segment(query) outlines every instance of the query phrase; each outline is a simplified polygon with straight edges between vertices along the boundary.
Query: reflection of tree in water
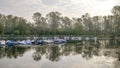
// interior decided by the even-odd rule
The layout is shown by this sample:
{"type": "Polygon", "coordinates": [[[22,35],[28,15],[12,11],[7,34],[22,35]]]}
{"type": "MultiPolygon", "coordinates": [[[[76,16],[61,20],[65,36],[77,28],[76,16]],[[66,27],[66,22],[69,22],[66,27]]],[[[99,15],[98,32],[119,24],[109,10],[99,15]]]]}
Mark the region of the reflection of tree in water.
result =
{"type": "Polygon", "coordinates": [[[100,43],[106,47],[112,47],[119,46],[120,44],[120,40],[107,39],[105,40],[101,40],[98,42],[102,42],[100,43]]]}
{"type": "Polygon", "coordinates": [[[120,61],[119,60],[115,60],[117,61],[114,61],[113,66],[114,64],[114,68],[120,68],[120,61]]]}
{"type": "Polygon", "coordinates": [[[101,54],[99,53],[97,54],[101,55],[109,57],[118,58],[120,55],[120,45],[119,40],[108,39],[106,40],[99,40],[103,42],[100,44],[102,46],[99,46],[99,51],[101,51],[101,54]]]}
{"type": "Polygon", "coordinates": [[[82,57],[88,59],[92,58],[94,54],[95,55],[97,56],[98,55],[98,51],[97,48],[93,47],[90,47],[88,46],[84,48],[82,52],[82,57]]]}
{"type": "Polygon", "coordinates": [[[39,61],[42,57],[43,55],[47,57],[46,58],[52,61],[59,61],[60,60],[60,56],[66,56],[80,54],[84,57],[83,58],[89,59],[93,57],[93,55],[98,55],[99,51],[96,51],[99,49],[95,46],[90,47],[92,46],[86,46],[82,45],[84,46],[69,45],[67,46],[47,46],[43,47],[45,46],[41,47],[35,49],[37,50],[33,53],[33,57],[35,61],[39,61]]]}
{"type": "Polygon", "coordinates": [[[27,49],[26,48],[16,47],[8,47],[4,48],[0,48],[0,58],[5,58],[3,57],[12,58],[17,58],[19,55],[19,57],[23,56],[23,55],[27,49]]]}
{"type": "Polygon", "coordinates": [[[52,47],[50,47],[47,49],[46,58],[47,58],[52,61],[58,61],[61,54],[60,51],[60,47],[56,46],[52,47]]]}
{"type": "Polygon", "coordinates": [[[82,52],[82,47],[80,46],[76,46],[75,49],[76,54],[81,54],[82,52]]]}
{"type": "Polygon", "coordinates": [[[36,47],[36,51],[33,53],[32,57],[33,57],[35,61],[37,61],[41,60],[42,54],[43,56],[46,52],[46,47],[38,47],[37,49],[36,47]]]}
{"type": "MultiPolygon", "coordinates": [[[[79,54],[81,54],[83,58],[87,59],[87,60],[92,58],[94,55],[97,56],[99,55],[99,46],[100,48],[98,41],[97,44],[92,41],[84,41],[84,45],[82,46],[80,50],[81,50],[81,53],[79,54]]],[[[78,49],[78,48],[79,47],[75,48],[78,49]]]]}
{"type": "Polygon", "coordinates": [[[45,46],[36,48],[35,47],[36,51],[32,54],[34,55],[32,55],[34,60],[37,61],[41,60],[42,56],[45,55],[46,57],[47,58],[52,61],[58,61],[59,59],[60,53],[61,55],[60,51],[60,47],[58,46],[45,46]]]}
{"type": "Polygon", "coordinates": [[[116,47],[112,46],[108,49],[113,49],[113,51],[111,50],[112,51],[107,51],[105,52],[105,56],[109,56],[115,58],[116,60],[111,64],[113,64],[113,68],[120,68],[120,46],[119,45],[116,47]]]}
{"type": "Polygon", "coordinates": [[[63,46],[61,50],[61,54],[65,56],[69,56],[69,55],[74,53],[75,49],[73,48],[76,46],[73,45],[71,46],[63,46]]]}

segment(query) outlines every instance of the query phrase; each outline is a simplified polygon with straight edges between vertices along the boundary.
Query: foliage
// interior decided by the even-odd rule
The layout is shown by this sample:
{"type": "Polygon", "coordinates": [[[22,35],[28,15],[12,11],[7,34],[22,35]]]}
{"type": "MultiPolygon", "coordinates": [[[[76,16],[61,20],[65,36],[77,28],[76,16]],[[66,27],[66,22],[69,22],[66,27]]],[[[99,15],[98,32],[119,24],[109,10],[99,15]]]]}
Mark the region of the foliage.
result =
{"type": "Polygon", "coordinates": [[[29,22],[25,19],[24,18],[10,15],[6,15],[0,14],[0,35],[9,35],[13,34],[18,35],[39,35],[37,36],[44,35],[103,35],[107,36],[106,35],[114,37],[116,36],[120,36],[120,6],[116,5],[118,6],[114,6],[111,12],[113,13],[113,15],[103,16],[95,16],[91,17],[89,13],[87,13],[81,16],[81,18],[70,18],[66,16],[61,16],[63,15],[59,12],[48,12],[50,13],[46,14],[46,17],[43,17],[41,13],[37,12],[33,14],[33,18],[34,22],[29,22]]]}

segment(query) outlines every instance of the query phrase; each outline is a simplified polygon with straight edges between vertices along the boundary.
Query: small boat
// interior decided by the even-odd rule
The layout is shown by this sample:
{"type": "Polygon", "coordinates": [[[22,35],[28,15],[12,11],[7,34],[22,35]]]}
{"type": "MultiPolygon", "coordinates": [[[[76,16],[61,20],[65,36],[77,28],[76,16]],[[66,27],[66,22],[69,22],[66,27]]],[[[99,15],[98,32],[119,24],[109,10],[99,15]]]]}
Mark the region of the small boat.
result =
{"type": "Polygon", "coordinates": [[[7,46],[13,46],[17,44],[15,41],[8,40],[6,43],[7,46]]]}
{"type": "Polygon", "coordinates": [[[64,39],[55,39],[54,42],[56,44],[66,43],[67,41],[64,39]]]}
{"type": "Polygon", "coordinates": [[[34,40],[34,44],[36,45],[43,44],[43,41],[39,39],[35,39],[37,40],[34,40]]]}
{"type": "Polygon", "coordinates": [[[95,42],[98,38],[96,37],[94,37],[95,42]]]}
{"type": "Polygon", "coordinates": [[[55,42],[51,39],[46,39],[48,40],[43,40],[43,43],[47,43],[47,44],[55,42]]]}
{"type": "Polygon", "coordinates": [[[91,39],[88,37],[86,37],[85,40],[87,40],[87,41],[91,39]]]}
{"type": "Polygon", "coordinates": [[[82,40],[82,38],[80,37],[71,37],[71,40],[75,41],[82,40]]]}
{"type": "Polygon", "coordinates": [[[21,45],[26,45],[26,44],[25,40],[21,40],[23,41],[18,41],[18,44],[21,45]]]}
{"type": "Polygon", "coordinates": [[[28,39],[25,41],[26,45],[32,45],[32,44],[31,40],[28,39]]]}
{"type": "Polygon", "coordinates": [[[1,40],[0,43],[0,45],[5,45],[6,44],[5,40],[1,40]]]}

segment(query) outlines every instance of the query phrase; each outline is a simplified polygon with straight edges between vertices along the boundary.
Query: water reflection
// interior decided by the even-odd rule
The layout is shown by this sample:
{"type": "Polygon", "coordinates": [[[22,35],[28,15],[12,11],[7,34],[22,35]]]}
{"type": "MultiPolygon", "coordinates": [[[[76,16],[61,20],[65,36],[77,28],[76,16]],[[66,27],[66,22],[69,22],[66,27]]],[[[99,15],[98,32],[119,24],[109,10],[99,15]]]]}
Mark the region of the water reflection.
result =
{"type": "Polygon", "coordinates": [[[43,56],[46,52],[46,47],[39,47],[35,48],[35,51],[32,56],[33,57],[35,61],[37,61],[41,60],[42,54],[43,56]]]}
{"type": "Polygon", "coordinates": [[[99,56],[99,51],[97,47],[95,46],[78,46],[73,45],[69,46],[48,46],[35,48],[35,52],[34,52],[32,57],[33,57],[35,61],[37,61],[41,59],[43,55],[48,59],[51,61],[59,61],[60,59],[60,57],[65,56],[76,55],[81,54],[83,58],[88,59],[92,58],[94,55],[99,56]]]}
{"type": "MultiPolygon", "coordinates": [[[[2,64],[2,60],[4,61],[3,57],[4,58],[7,58],[8,60],[14,58],[13,62],[14,61],[15,61],[19,59],[20,57],[24,59],[20,61],[29,61],[36,63],[39,62],[43,67],[44,68],[57,68],[55,67],[49,67],[50,64],[46,63],[48,62],[52,63],[52,62],[56,63],[55,66],[59,63],[62,65],[69,63],[71,64],[70,66],[73,64],[72,62],[74,62],[75,65],[79,65],[79,63],[82,65],[77,67],[80,68],[82,66],[84,68],[97,68],[95,67],[100,68],[120,68],[120,60],[119,62],[120,56],[120,48],[119,44],[120,46],[119,40],[115,41],[117,40],[101,40],[97,41],[97,43],[93,41],[84,41],[79,43],[82,43],[82,45],[80,44],[74,44],[58,45],[52,45],[46,46],[48,45],[42,46],[28,48],[26,47],[12,47],[0,48],[0,65],[2,64]],[[43,61],[44,63],[45,61],[47,66],[48,64],[48,67],[44,67],[43,61]],[[86,67],[85,64],[86,64],[89,63],[91,67],[86,67]],[[25,60],[27,59],[29,58],[29,60],[25,60]],[[32,57],[32,61],[31,59],[32,57]],[[67,60],[68,59],[70,60],[67,60]],[[35,61],[37,62],[34,62],[35,61]]],[[[64,68],[68,68],[66,67],[61,67],[64,68]]],[[[2,66],[5,68],[7,67],[2,66]]],[[[17,64],[20,65],[20,63],[17,64]]],[[[72,67],[68,67],[71,68],[72,68],[72,67]]],[[[6,62],[8,62],[7,60],[6,62]]],[[[28,63],[30,62],[26,62],[28,63]]],[[[13,68],[15,68],[14,66],[13,68]]],[[[24,65],[23,66],[24,68],[24,65]]]]}
{"type": "Polygon", "coordinates": [[[28,48],[15,47],[7,47],[5,48],[0,48],[0,59],[5,58],[9,58],[9,59],[13,58],[17,59],[17,57],[22,57],[26,50],[27,52],[28,48]]]}

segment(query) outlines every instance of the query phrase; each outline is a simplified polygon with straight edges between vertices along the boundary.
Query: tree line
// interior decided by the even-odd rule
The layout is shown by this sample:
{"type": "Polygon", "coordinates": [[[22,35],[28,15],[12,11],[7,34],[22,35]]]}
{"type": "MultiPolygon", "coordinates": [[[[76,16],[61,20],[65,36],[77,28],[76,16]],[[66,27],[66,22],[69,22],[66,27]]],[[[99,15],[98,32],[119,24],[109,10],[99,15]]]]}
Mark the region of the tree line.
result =
{"type": "Polygon", "coordinates": [[[120,6],[117,5],[113,7],[111,11],[113,15],[103,16],[95,16],[91,17],[89,13],[86,13],[79,18],[70,18],[66,16],[61,16],[63,15],[59,12],[49,12],[44,18],[41,13],[37,12],[33,14],[32,19],[33,17],[34,22],[29,22],[25,19],[23,17],[19,17],[11,15],[8,15],[0,14],[0,35],[9,35],[13,34],[18,35],[40,35],[38,36],[43,35],[98,35],[111,36],[115,37],[113,36],[120,36],[120,6]]]}

